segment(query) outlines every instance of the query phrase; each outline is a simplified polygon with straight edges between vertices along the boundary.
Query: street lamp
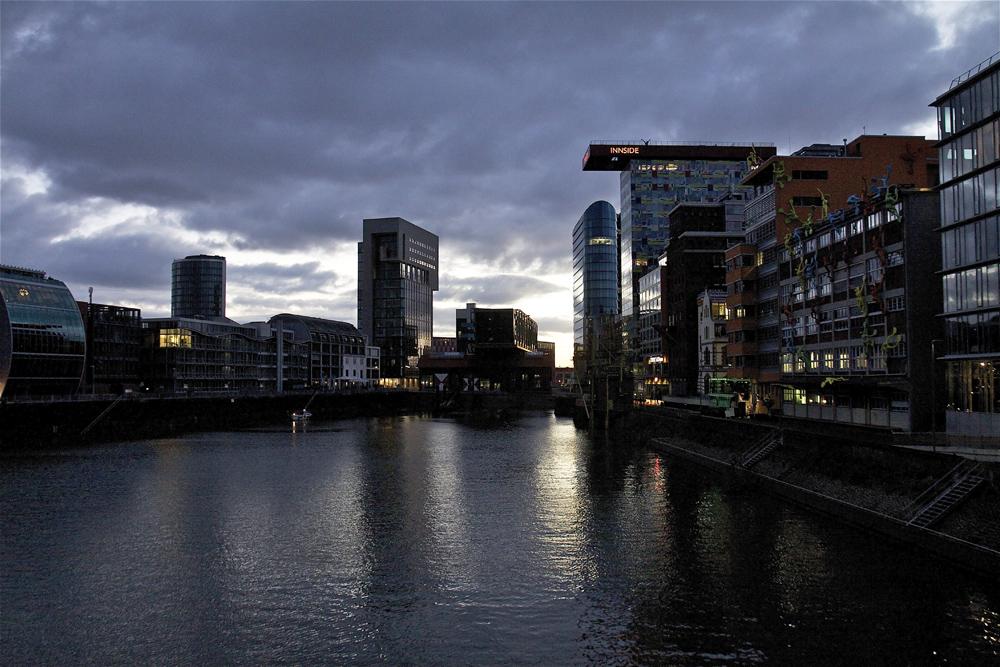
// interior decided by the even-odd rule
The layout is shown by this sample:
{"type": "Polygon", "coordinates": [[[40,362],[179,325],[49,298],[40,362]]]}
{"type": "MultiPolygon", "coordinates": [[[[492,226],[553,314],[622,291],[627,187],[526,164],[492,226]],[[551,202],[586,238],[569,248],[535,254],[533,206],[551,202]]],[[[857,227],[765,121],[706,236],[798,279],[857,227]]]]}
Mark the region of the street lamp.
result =
{"type": "Polygon", "coordinates": [[[936,352],[936,345],[945,342],[939,339],[932,339],[931,344],[930,385],[931,383],[931,405],[932,427],[932,449],[936,454],[937,409],[936,396],[936,361],[937,357],[936,352]]]}

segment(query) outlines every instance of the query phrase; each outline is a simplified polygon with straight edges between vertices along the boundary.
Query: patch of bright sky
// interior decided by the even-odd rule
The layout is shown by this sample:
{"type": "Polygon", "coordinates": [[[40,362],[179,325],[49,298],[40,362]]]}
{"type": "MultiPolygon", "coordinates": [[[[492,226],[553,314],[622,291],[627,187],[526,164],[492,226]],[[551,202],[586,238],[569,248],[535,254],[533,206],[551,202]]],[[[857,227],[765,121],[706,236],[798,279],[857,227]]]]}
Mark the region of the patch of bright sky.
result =
{"type": "Polygon", "coordinates": [[[30,170],[18,164],[9,164],[4,166],[0,174],[0,181],[9,181],[20,180],[20,185],[24,195],[29,196],[46,193],[51,185],[51,181],[46,173],[42,170],[30,170]]]}
{"type": "Polygon", "coordinates": [[[901,3],[903,7],[917,15],[932,19],[937,31],[938,40],[931,50],[936,51],[951,49],[955,44],[958,34],[969,31],[983,21],[985,16],[991,15],[995,3],[989,2],[969,2],[953,0],[932,2],[909,2],[901,3]]]}
{"type": "MultiPolygon", "coordinates": [[[[518,308],[537,321],[541,319],[550,322],[555,319],[563,322],[559,331],[539,328],[539,340],[556,342],[556,362],[558,366],[571,366],[573,345],[572,324],[572,276],[571,272],[545,273],[537,270],[521,270],[521,274],[552,284],[554,291],[543,294],[530,295],[519,298],[516,303],[491,303],[479,301],[477,305],[486,308],[518,308]]],[[[504,272],[503,266],[486,267],[463,256],[449,256],[447,245],[440,247],[440,273],[459,279],[470,279],[504,272]]],[[[465,300],[444,300],[435,295],[435,309],[434,336],[455,337],[455,321],[454,310],[465,308],[465,300]]]]}

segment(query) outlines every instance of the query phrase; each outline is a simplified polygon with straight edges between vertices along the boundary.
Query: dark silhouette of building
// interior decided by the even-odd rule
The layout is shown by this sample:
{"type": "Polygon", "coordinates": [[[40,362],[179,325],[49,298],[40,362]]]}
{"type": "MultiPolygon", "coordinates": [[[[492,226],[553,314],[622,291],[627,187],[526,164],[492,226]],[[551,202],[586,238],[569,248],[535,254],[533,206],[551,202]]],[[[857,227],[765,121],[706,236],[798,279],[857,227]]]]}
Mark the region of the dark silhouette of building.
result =
{"type": "Polygon", "coordinates": [[[86,327],[86,359],[83,392],[121,394],[125,389],[136,390],[140,382],[140,370],[141,310],[113,305],[76,302],[86,327]]]}
{"type": "Polygon", "coordinates": [[[700,362],[697,297],[708,288],[725,286],[725,250],[743,239],[739,221],[727,223],[727,201],[716,202],[679,204],[671,210],[670,241],[664,256],[661,290],[663,345],[665,363],[670,395],[681,396],[699,393],[698,373],[700,362]]]}

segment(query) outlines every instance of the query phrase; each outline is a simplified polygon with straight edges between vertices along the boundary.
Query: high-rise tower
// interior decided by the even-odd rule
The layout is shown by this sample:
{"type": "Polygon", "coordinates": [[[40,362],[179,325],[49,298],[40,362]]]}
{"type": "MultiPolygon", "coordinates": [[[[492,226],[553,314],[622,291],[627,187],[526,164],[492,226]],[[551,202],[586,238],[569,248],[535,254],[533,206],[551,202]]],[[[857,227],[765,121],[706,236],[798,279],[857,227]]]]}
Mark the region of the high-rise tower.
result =
{"type": "Polygon", "coordinates": [[[225,318],[226,294],[226,257],[205,255],[193,255],[180,259],[175,259],[172,264],[171,317],[203,318],[207,319],[225,318]]]}
{"type": "Polygon", "coordinates": [[[713,202],[732,192],[738,194],[744,189],[739,182],[749,172],[748,159],[767,159],[777,153],[773,144],[710,144],[630,142],[592,142],[583,158],[583,170],[619,171],[621,199],[621,311],[626,349],[634,349],[638,325],[640,277],[650,269],[655,268],[658,256],[662,254],[669,240],[669,213],[676,204],[684,202],[713,202]]]}
{"type": "Polygon", "coordinates": [[[586,352],[585,346],[597,335],[602,325],[619,318],[620,312],[618,217],[613,206],[608,201],[597,201],[588,207],[575,226],[573,232],[574,353],[586,352]]]}
{"type": "Polygon", "coordinates": [[[398,385],[416,389],[419,373],[417,366],[419,356],[430,349],[433,329],[433,292],[438,290],[438,237],[400,217],[368,219],[363,220],[363,241],[359,243],[358,327],[373,345],[381,348],[381,375],[382,379],[399,380],[398,385]]]}

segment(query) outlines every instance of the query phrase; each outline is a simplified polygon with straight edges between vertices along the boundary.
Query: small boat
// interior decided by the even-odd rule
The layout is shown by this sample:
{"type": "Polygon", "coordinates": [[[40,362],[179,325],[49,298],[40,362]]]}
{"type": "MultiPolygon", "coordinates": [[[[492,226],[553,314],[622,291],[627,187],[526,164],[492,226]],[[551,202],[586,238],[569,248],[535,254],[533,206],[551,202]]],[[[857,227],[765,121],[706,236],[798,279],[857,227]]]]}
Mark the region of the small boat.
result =
{"type": "Polygon", "coordinates": [[[292,413],[291,417],[293,422],[299,423],[307,421],[311,417],[311,413],[306,410],[301,411],[292,413]]]}

